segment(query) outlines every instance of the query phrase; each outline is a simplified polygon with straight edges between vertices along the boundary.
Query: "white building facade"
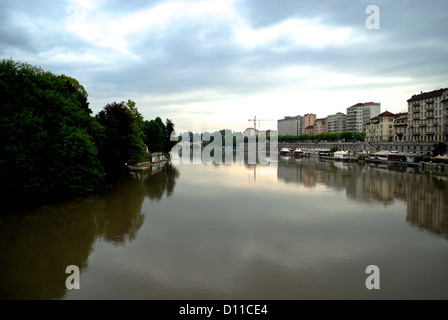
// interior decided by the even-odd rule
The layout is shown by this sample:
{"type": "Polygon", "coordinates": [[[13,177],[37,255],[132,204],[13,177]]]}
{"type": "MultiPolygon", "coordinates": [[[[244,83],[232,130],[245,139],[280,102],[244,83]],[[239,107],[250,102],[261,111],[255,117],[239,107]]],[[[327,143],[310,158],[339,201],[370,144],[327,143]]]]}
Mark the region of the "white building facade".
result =
{"type": "Polygon", "coordinates": [[[370,102],[364,103],[359,103],[347,108],[347,131],[356,132],[366,132],[366,123],[381,113],[381,107],[380,103],[370,102]]]}

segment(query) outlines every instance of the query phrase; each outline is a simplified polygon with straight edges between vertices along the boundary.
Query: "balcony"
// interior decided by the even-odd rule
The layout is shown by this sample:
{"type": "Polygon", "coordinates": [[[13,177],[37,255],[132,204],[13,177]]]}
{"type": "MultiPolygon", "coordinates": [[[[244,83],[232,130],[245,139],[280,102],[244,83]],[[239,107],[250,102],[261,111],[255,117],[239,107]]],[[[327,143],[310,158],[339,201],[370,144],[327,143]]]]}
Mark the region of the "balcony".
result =
{"type": "Polygon", "coordinates": [[[432,105],[427,105],[426,108],[427,111],[433,111],[434,110],[434,106],[432,105]]]}
{"type": "Polygon", "coordinates": [[[420,104],[420,102],[419,101],[416,101],[412,102],[412,105],[415,106],[419,106],[420,104]]]}
{"type": "Polygon", "coordinates": [[[426,127],[428,125],[425,123],[423,123],[418,126],[422,127],[426,127]]]}
{"type": "Polygon", "coordinates": [[[413,116],[414,121],[415,120],[419,120],[420,119],[420,115],[418,114],[417,114],[413,116]]]}
{"type": "Polygon", "coordinates": [[[434,118],[434,114],[432,113],[430,114],[429,114],[425,117],[428,119],[434,118]]]}
{"type": "Polygon", "coordinates": [[[425,99],[425,103],[428,104],[433,104],[434,103],[434,99],[432,98],[427,98],[429,99],[425,99]]]}
{"type": "Polygon", "coordinates": [[[420,109],[417,107],[413,107],[412,110],[412,112],[416,113],[414,112],[420,112],[420,109]]]}

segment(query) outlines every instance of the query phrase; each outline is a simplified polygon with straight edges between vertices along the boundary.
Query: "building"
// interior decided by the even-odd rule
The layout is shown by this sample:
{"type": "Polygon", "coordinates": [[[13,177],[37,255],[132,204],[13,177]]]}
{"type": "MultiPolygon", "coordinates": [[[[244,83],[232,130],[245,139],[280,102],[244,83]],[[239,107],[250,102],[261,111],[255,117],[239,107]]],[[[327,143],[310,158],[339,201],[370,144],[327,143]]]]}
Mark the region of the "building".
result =
{"type": "Polygon", "coordinates": [[[316,119],[316,114],[312,114],[308,113],[310,114],[305,114],[302,118],[302,124],[301,129],[302,127],[303,131],[301,134],[307,134],[305,129],[313,126],[316,119]]]}
{"type": "Polygon", "coordinates": [[[364,103],[358,103],[348,108],[347,109],[347,131],[356,132],[366,132],[365,124],[371,120],[374,117],[380,114],[381,110],[381,106],[380,103],[368,102],[364,103]]]}
{"type": "Polygon", "coordinates": [[[307,126],[305,129],[305,134],[308,135],[313,135],[314,133],[314,126],[307,126]]]}
{"type": "Polygon", "coordinates": [[[399,142],[403,142],[407,141],[408,137],[408,131],[407,120],[408,114],[406,113],[398,113],[395,118],[394,123],[394,130],[395,134],[394,141],[399,142]]]}
{"type": "Polygon", "coordinates": [[[300,116],[290,117],[292,116],[285,116],[284,119],[281,119],[277,121],[278,136],[279,135],[292,135],[296,136],[300,134],[301,129],[302,125],[302,117],[300,116]]]}
{"type": "Polygon", "coordinates": [[[448,88],[445,88],[428,92],[421,92],[420,94],[414,95],[408,100],[408,137],[409,141],[429,142],[436,141],[447,141],[448,127],[448,112],[447,108],[448,88]]]}
{"type": "Polygon", "coordinates": [[[318,118],[320,119],[316,119],[313,126],[313,134],[316,135],[320,134],[321,133],[327,132],[326,122],[326,118],[318,118]]]}
{"type": "Polygon", "coordinates": [[[346,122],[347,124],[347,115],[343,113],[339,112],[338,113],[331,115],[329,115],[326,119],[327,132],[332,133],[338,133],[342,132],[347,131],[346,122]]]}
{"type": "Polygon", "coordinates": [[[305,134],[305,128],[313,126],[314,122],[316,119],[316,114],[307,114],[303,116],[298,115],[294,117],[289,116],[285,116],[284,119],[277,120],[278,135],[292,135],[296,136],[305,134]]]}
{"type": "Polygon", "coordinates": [[[443,135],[442,140],[444,141],[448,141],[448,96],[445,91],[445,93],[442,96],[442,101],[440,102],[441,106],[442,114],[442,121],[443,135]]]}
{"type": "Polygon", "coordinates": [[[396,115],[390,112],[386,111],[373,118],[368,122],[366,124],[366,142],[393,142],[395,135],[394,122],[396,115]]]}

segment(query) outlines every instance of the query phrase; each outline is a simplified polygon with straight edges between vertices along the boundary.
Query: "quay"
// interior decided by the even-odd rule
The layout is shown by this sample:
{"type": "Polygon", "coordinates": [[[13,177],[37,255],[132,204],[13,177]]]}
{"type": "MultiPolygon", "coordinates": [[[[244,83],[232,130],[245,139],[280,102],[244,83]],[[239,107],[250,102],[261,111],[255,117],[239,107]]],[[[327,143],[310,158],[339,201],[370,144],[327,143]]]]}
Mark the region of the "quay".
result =
{"type": "Polygon", "coordinates": [[[374,145],[368,142],[350,143],[339,142],[333,143],[329,142],[321,143],[298,143],[279,143],[279,153],[291,157],[303,157],[318,158],[325,161],[358,162],[362,162],[375,163],[381,165],[418,168],[419,172],[434,174],[444,176],[448,176],[448,155],[440,156],[435,157],[431,155],[433,146],[429,146],[427,142],[423,145],[415,144],[411,147],[407,145],[405,146],[396,143],[394,148],[392,143],[386,143],[387,149],[378,150],[379,145],[374,145]],[[340,150],[330,154],[330,148],[337,147],[340,150]],[[293,152],[294,148],[302,150],[299,155],[293,152]],[[419,152],[407,151],[408,150],[423,150],[419,152]],[[401,151],[396,150],[401,148],[401,151]]]}
{"type": "Polygon", "coordinates": [[[149,161],[137,163],[135,166],[129,165],[127,165],[127,166],[131,172],[142,171],[150,168],[157,165],[162,164],[168,161],[168,160],[163,153],[152,153],[148,155],[149,159],[149,161]]]}

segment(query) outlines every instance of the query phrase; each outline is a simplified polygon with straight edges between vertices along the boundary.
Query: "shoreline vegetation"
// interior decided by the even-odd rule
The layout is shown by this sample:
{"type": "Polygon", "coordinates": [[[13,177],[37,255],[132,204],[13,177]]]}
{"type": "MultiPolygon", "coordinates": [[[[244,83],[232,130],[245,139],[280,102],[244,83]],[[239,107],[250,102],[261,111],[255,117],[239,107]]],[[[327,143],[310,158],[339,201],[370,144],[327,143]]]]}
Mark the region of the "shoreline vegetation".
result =
{"type": "MultiPolygon", "coordinates": [[[[236,149],[240,143],[260,142],[264,144],[271,140],[271,135],[247,136],[240,132],[233,132],[227,129],[199,134],[190,132],[178,136],[176,142],[170,139],[175,136],[175,125],[170,118],[163,122],[160,117],[150,120],[145,120],[138,110],[135,101],[111,102],[94,116],[90,108],[87,90],[75,79],[65,75],[57,75],[26,63],[18,62],[11,59],[5,59],[0,62],[0,127],[2,134],[0,148],[0,170],[1,182],[0,191],[5,201],[14,201],[16,196],[41,201],[56,199],[69,199],[83,196],[102,191],[131,171],[139,171],[161,161],[169,161],[170,153],[174,145],[180,142],[200,142],[202,148],[218,147],[236,149]]],[[[284,136],[275,136],[279,143],[298,142],[364,142],[366,133],[348,132],[340,133],[323,133],[316,135],[284,136]]]]}
{"type": "Polygon", "coordinates": [[[0,128],[2,133],[0,151],[1,195],[8,202],[17,197],[26,197],[40,200],[76,198],[101,191],[129,171],[128,165],[149,161],[150,154],[154,152],[168,153],[176,142],[170,141],[175,125],[169,118],[164,123],[160,117],[150,120],[145,120],[138,110],[134,101],[108,103],[98,114],[93,115],[89,105],[87,90],[75,79],[65,75],[57,75],[27,63],[17,62],[11,59],[0,60],[0,94],[1,98],[0,119],[0,128]]]}

